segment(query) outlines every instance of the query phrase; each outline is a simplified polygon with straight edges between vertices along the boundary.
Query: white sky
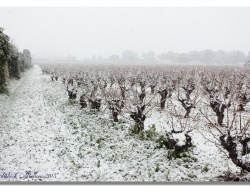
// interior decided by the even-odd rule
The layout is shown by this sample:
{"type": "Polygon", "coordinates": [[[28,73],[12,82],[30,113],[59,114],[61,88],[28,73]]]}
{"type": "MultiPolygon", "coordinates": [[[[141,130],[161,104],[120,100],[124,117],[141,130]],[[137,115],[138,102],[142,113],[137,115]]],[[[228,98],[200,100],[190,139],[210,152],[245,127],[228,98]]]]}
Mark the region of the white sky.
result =
{"type": "Polygon", "coordinates": [[[200,8],[188,8],[152,7],[136,8],[114,7],[107,8],[103,7],[97,8],[82,7],[46,8],[42,7],[32,8],[10,8],[0,7],[0,27],[5,28],[5,33],[11,37],[20,50],[29,49],[34,57],[54,57],[74,55],[78,58],[87,57],[92,57],[94,54],[106,57],[113,54],[121,54],[122,51],[130,49],[140,54],[143,52],[154,51],[158,54],[162,52],[172,51],[177,52],[187,52],[193,50],[204,50],[208,49],[217,50],[239,50],[247,53],[250,49],[250,8],[245,7],[239,8],[218,8],[214,7],[200,8]]]}

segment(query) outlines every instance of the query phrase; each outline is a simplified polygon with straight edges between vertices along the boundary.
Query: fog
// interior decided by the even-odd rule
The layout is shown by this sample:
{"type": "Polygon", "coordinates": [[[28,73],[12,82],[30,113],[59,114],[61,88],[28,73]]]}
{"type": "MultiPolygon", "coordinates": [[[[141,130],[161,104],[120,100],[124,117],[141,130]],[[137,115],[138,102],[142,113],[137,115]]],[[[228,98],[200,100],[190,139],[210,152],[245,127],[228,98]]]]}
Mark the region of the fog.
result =
{"type": "Polygon", "coordinates": [[[20,50],[29,49],[33,57],[38,58],[53,58],[66,57],[70,55],[76,56],[77,59],[82,59],[88,57],[93,57],[93,55],[107,57],[113,54],[120,54],[126,50],[131,50],[140,54],[144,52],[153,51],[157,54],[170,51],[182,53],[197,50],[204,50],[208,49],[229,51],[234,50],[238,50],[247,54],[250,49],[250,27],[249,23],[250,13],[250,8],[172,8],[168,7],[150,8],[96,8],[81,7],[71,8],[8,8],[0,7],[0,27],[5,28],[5,33],[13,39],[13,43],[17,45],[20,50]]]}

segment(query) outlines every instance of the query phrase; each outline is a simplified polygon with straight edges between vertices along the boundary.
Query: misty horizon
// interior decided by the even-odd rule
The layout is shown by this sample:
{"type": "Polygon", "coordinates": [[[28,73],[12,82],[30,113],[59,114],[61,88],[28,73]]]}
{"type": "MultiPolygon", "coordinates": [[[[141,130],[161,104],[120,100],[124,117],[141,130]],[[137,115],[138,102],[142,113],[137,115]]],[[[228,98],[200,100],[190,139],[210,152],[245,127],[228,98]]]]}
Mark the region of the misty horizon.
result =
{"type": "Polygon", "coordinates": [[[179,8],[161,7],[157,8],[153,7],[147,8],[91,8],[87,7],[67,8],[8,8],[0,7],[0,27],[4,28],[6,34],[10,36],[14,43],[20,50],[29,49],[34,58],[43,58],[47,59],[66,58],[69,56],[74,56],[79,60],[86,58],[92,58],[93,56],[106,58],[115,54],[120,55],[127,50],[135,51],[140,57],[142,53],[153,51],[156,55],[172,51],[179,54],[197,51],[211,50],[216,51],[223,50],[227,52],[234,51],[240,51],[248,56],[250,39],[248,35],[250,32],[250,27],[247,25],[250,14],[249,8],[179,8]]]}

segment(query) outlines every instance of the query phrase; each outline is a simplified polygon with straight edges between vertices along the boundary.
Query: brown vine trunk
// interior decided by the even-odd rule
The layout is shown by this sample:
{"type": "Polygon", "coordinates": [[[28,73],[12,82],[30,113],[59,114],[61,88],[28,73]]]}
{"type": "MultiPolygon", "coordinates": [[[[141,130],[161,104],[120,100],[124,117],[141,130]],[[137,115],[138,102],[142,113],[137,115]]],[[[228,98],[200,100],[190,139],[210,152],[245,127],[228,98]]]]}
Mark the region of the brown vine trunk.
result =
{"type": "Polygon", "coordinates": [[[118,113],[116,112],[112,112],[112,114],[114,122],[118,122],[118,113]]]}
{"type": "Polygon", "coordinates": [[[186,109],[186,113],[184,117],[184,118],[188,118],[191,111],[191,107],[190,109],[186,109]]]}
{"type": "Polygon", "coordinates": [[[151,94],[154,94],[155,91],[155,87],[157,86],[154,85],[150,87],[151,89],[151,94]]]}
{"type": "Polygon", "coordinates": [[[137,122],[139,123],[137,124],[139,132],[143,131],[144,129],[144,121],[139,121],[141,122],[137,122]]]}
{"type": "Polygon", "coordinates": [[[245,110],[243,104],[238,104],[237,109],[237,111],[244,111],[245,110]]]}
{"type": "MultiPolygon", "coordinates": [[[[220,141],[223,148],[227,150],[229,154],[229,156],[232,161],[235,165],[248,172],[250,172],[250,162],[246,162],[244,163],[238,155],[239,155],[239,152],[242,155],[247,154],[244,152],[246,149],[246,144],[243,143],[248,142],[249,142],[249,138],[247,138],[239,143],[238,144],[242,144],[243,148],[243,150],[241,151],[237,151],[237,144],[236,142],[234,137],[231,137],[230,132],[226,139],[225,138],[226,136],[224,135],[220,137],[220,141]]],[[[249,154],[249,151],[248,152],[249,154]]]]}
{"type": "Polygon", "coordinates": [[[166,107],[165,106],[167,95],[168,94],[166,89],[162,90],[157,92],[159,93],[161,97],[160,102],[160,107],[162,110],[166,107]]]}
{"type": "Polygon", "coordinates": [[[218,125],[222,126],[224,117],[224,114],[217,114],[217,119],[218,125]]]}
{"type": "Polygon", "coordinates": [[[97,109],[99,112],[101,105],[101,99],[93,99],[95,100],[89,99],[90,105],[91,103],[90,108],[93,109],[97,109]]]}
{"type": "Polygon", "coordinates": [[[165,108],[166,98],[164,99],[165,98],[161,98],[160,103],[160,108],[163,110],[165,108]]]}

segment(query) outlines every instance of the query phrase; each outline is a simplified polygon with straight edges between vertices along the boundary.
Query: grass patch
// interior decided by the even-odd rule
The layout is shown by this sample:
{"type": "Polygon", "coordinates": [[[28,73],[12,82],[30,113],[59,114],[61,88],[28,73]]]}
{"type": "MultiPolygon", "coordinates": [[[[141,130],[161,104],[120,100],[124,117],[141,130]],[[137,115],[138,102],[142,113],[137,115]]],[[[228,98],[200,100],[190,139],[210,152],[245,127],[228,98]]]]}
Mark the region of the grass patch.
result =
{"type": "Polygon", "coordinates": [[[156,135],[156,128],[154,123],[149,129],[145,131],[146,137],[150,139],[153,139],[156,135]]]}
{"type": "Polygon", "coordinates": [[[187,152],[178,152],[174,150],[173,151],[169,151],[167,157],[169,160],[180,158],[190,158],[190,154],[187,152]]]}
{"type": "Polygon", "coordinates": [[[96,141],[97,144],[99,144],[106,139],[102,138],[98,138],[96,141]]]}
{"type": "Polygon", "coordinates": [[[163,135],[162,135],[157,139],[156,140],[157,145],[156,148],[159,149],[165,147],[164,143],[165,139],[163,135]]]}
{"type": "Polygon", "coordinates": [[[208,172],[209,170],[208,166],[207,165],[201,170],[202,174],[204,172],[208,172]]]}
{"type": "Polygon", "coordinates": [[[89,112],[88,110],[87,114],[94,115],[98,113],[98,110],[96,109],[89,109],[89,112]]]}
{"type": "Polygon", "coordinates": [[[99,168],[101,164],[100,165],[100,160],[98,160],[97,165],[98,169],[99,168]]]}
{"type": "Polygon", "coordinates": [[[139,139],[142,140],[153,140],[157,134],[156,131],[155,125],[153,125],[147,130],[139,131],[138,125],[135,123],[134,125],[130,127],[129,132],[130,130],[131,135],[138,135],[139,139]]]}
{"type": "Polygon", "coordinates": [[[197,162],[198,160],[198,159],[190,155],[190,151],[191,152],[193,148],[189,148],[189,150],[184,152],[178,152],[174,150],[169,150],[167,156],[168,159],[170,160],[179,159],[183,159],[181,160],[185,163],[193,162],[197,162]]]}
{"type": "Polygon", "coordinates": [[[132,126],[131,126],[129,130],[133,136],[134,135],[139,134],[139,129],[137,124],[136,123],[132,126]]]}
{"type": "Polygon", "coordinates": [[[102,138],[98,138],[96,141],[96,142],[98,145],[98,149],[101,149],[104,143],[102,142],[106,139],[102,138]]]}
{"type": "Polygon", "coordinates": [[[160,170],[159,163],[156,164],[155,172],[158,172],[160,170]]]}
{"type": "Polygon", "coordinates": [[[187,176],[192,179],[195,178],[197,178],[197,176],[193,174],[188,174],[187,176]]]}

